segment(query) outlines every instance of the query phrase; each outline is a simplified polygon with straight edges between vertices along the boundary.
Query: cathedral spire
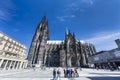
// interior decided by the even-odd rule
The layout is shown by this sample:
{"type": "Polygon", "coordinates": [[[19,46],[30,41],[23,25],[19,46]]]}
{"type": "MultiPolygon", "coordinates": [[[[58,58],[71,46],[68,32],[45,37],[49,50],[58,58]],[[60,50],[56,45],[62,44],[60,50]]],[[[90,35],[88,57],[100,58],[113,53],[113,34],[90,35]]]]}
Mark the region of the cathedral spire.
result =
{"type": "Polygon", "coordinates": [[[69,31],[67,27],[66,28],[66,33],[68,36],[69,32],[69,31]]]}
{"type": "Polygon", "coordinates": [[[44,16],[46,19],[46,12],[44,12],[44,16]]]}
{"type": "Polygon", "coordinates": [[[69,29],[66,27],[66,35],[70,35],[71,34],[69,29]]]}
{"type": "Polygon", "coordinates": [[[48,38],[49,40],[49,35],[48,22],[46,16],[46,12],[42,18],[41,22],[39,23],[37,27],[34,35],[32,40],[28,55],[28,64],[29,66],[36,65],[43,66],[44,64],[44,57],[43,56],[45,52],[45,46],[47,42],[48,38]]]}
{"type": "Polygon", "coordinates": [[[38,25],[36,29],[36,33],[40,32],[39,29],[40,31],[41,27],[45,27],[40,25],[47,24],[48,26],[47,21],[46,15],[45,11],[41,21],[38,25]]]}
{"type": "Polygon", "coordinates": [[[44,12],[44,15],[42,19],[42,22],[46,21],[46,12],[44,12]]]}
{"type": "Polygon", "coordinates": [[[75,39],[75,33],[73,31],[73,36],[75,39]]]}

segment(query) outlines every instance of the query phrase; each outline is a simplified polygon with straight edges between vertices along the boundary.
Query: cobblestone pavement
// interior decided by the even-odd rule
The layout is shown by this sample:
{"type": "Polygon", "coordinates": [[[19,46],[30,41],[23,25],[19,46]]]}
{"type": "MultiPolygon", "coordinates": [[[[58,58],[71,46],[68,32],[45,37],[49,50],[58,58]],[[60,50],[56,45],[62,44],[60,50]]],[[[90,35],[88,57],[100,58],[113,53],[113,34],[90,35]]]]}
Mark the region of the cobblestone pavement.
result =
{"type": "MultiPolygon", "coordinates": [[[[1,70],[0,75],[0,80],[53,80],[52,77],[52,72],[53,68],[48,68],[45,70],[36,69],[35,72],[33,69],[27,70],[23,70],[11,72],[7,71],[8,72],[2,72],[1,70]]],[[[116,71],[102,70],[86,69],[82,69],[82,70],[81,72],[78,68],[78,72],[80,77],[78,78],[64,78],[63,70],[64,69],[60,68],[61,74],[61,79],[59,80],[120,80],[120,71],[116,71]]]]}

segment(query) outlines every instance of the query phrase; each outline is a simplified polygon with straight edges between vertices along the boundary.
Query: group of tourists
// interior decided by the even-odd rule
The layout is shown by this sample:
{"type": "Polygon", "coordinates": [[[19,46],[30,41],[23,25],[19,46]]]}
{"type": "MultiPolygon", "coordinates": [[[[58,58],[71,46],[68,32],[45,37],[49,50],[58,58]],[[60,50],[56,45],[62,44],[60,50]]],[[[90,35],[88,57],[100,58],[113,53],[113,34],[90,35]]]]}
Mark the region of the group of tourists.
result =
{"type": "Polygon", "coordinates": [[[53,70],[53,80],[59,79],[61,75],[60,69],[59,69],[56,71],[55,67],[53,70]]]}
{"type": "MultiPolygon", "coordinates": [[[[79,77],[79,75],[76,67],[75,69],[70,68],[72,69],[65,68],[67,69],[63,69],[64,73],[64,77],[67,78],[79,77]]],[[[58,69],[54,68],[53,71],[53,80],[55,80],[58,79],[56,80],[60,79],[61,75],[61,73],[60,69],[58,69]]]]}
{"type": "Polygon", "coordinates": [[[77,68],[73,69],[75,70],[71,69],[64,69],[64,77],[68,78],[79,77],[79,75],[77,71],[77,68]]]}

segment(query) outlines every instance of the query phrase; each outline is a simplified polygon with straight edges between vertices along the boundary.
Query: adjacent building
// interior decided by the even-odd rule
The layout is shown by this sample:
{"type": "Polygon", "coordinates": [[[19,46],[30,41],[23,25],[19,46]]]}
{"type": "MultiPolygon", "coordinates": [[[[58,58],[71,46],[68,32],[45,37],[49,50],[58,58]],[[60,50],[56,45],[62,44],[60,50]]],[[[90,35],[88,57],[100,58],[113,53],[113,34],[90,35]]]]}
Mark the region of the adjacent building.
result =
{"type": "Polygon", "coordinates": [[[120,39],[116,39],[115,41],[119,49],[120,49],[120,39]]]}
{"type": "Polygon", "coordinates": [[[38,26],[33,37],[30,48],[28,56],[28,67],[36,66],[37,67],[47,66],[50,67],[80,67],[80,66],[83,67],[87,67],[89,65],[88,62],[88,56],[91,55],[95,54],[96,52],[94,45],[91,44],[81,40],[77,40],[75,37],[75,34],[70,32],[69,30],[66,31],[65,36],[65,40],[49,40],[49,33],[48,22],[45,15],[44,16],[42,19],[42,20],[38,26]]]}
{"type": "Polygon", "coordinates": [[[27,66],[28,61],[26,59],[25,61],[25,57],[26,49],[27,49],[26,46],[15,40],[9,36],[5,34],[2,32],[0,32],[0,69],[5,70],[16,69],[20,69],[28,67],[27,66]]]}
{"type": "Polygon", "coordinates": [[[89,58],[89,63],[92,64],[94,64],[95,67],[102,68],[111,68],[118,69],[119,66],[120,68],[120,46],[119,46],[120,44],[120,40],[118,39],[115,40],[115,41],[118,46],[118,48],[113,49],[108,51],[101,51],[96,53],[96,54],[89,56],[88,60],[89,58]]]}

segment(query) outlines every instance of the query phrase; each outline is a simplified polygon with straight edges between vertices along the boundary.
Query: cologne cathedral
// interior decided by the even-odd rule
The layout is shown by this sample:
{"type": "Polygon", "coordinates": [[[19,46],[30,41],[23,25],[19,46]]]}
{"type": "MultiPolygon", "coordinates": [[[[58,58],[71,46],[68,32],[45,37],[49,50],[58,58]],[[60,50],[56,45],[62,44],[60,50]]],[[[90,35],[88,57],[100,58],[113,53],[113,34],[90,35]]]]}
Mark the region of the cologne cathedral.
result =
{"type": "Polygon", "coordinates": [[[84,42],[86,41],[76,40],[74,32],[73,35],[70,31],[66,31],[65,35],[65,39],[63,40],[49,40],[49,33],[48,22],[46,18],[46,15],[44,15],[36,30],[32,40],[28,55],[28,67],[32,67],[33,65],[37,67],[44,67],[42,66],[51,67],[85,67],[89,65],[88,60],[88,56],[95,54],[96,52],[94,45],[93,45],[90,43],[84,42]]]}

